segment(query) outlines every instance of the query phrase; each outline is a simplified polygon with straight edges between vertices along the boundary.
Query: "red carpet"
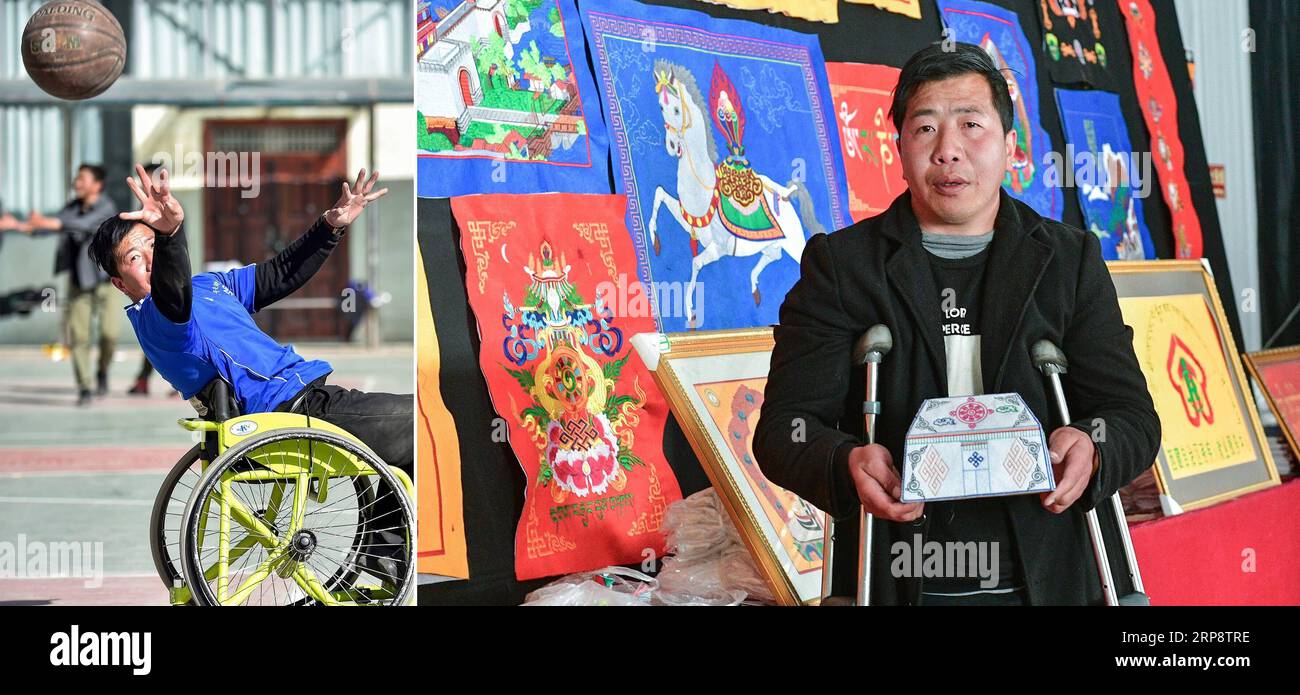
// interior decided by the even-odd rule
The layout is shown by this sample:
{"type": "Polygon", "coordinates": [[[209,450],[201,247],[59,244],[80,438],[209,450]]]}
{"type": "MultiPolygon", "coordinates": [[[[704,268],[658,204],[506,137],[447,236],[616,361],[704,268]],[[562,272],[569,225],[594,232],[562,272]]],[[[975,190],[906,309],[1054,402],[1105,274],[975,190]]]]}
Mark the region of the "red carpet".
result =
{"type": "Polygon", "coordinates": [[[1130,531],[1147,593],[1153,605],[1300,605],[1300,527],[1295,520],[1300,508],[1300,480],[1295,480],[1201,510],[1133,525],[1130,531]]]}

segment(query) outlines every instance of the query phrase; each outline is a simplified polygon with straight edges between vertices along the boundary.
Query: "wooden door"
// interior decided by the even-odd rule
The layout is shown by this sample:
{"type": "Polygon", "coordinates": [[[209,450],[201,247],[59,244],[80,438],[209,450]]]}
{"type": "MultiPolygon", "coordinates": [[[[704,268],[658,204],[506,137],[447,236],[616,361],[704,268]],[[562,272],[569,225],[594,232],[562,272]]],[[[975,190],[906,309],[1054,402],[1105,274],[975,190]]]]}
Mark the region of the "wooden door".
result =
{"type": "MultiPolygon", "coordinates": [[[[251,164],[251,152],[257,152],[259,159],[257,196],[243,197],[253,189],[214,178],[209,169],[204,192],[204,254],[208,262],[234,261],[244,264],[266,261],[300,236],[337,200],[346,172],[346,121],[342,120],[216,120],[205,123],[205,152],[236,152],[251,164]]],[[[294,294],[254,315],[258,325],[279,342],[302,338],[336,340],[347,339],[354,315],[341,311],[343,292],[350,278],[346,235],[317,274],[294,294]]]]}

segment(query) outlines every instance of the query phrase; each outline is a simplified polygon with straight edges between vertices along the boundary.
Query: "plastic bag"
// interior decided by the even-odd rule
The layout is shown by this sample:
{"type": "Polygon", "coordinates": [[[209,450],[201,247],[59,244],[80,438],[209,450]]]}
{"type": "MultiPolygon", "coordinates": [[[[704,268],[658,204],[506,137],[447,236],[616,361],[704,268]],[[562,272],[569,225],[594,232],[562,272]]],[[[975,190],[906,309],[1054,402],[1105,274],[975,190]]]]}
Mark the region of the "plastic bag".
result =
{"type": "Polygon", "coordinates": [[[659,583],[655,578],[632,569],[618,566],[612,566],[598,570],[567,575],[527,595],[522,605],[529,606],[643,606],[650,605],[652,594],[658,589],[659,583]]]}
{"type": "Polygon", "coordinates": [[[675,593],[661,590],[652,594],[652,605],[671,606],[736,606],[745,601],[747,594],[743,591],[736,591],[720,590],[705,592],[675,593]]]}
{"type": "Polygon", "coordinates": [[[680,557],[670,556],[663,561],[661,570],[657,576],[661,591],[677,594],[685,594],[693,592],[701,592],[706,593],[723,591],[725,588],[722,575],[721,554],[714,554],[709,559],[703,560],[683,561],[680,557]]]}
{"type": "Polygon", "coordinates": [[[751,601],[759,603],[776,604],[776,599],[767,583],[759,573],[750,554],[744,546],[739,544],[730,547],[722,553],[719,570],[723,588],[729,591],[737,591],[748,595],[751,601]]]}
{"type": "Polygon", "coordinates": [[[680,601],[672,605],[737,605],[725,602],[725,596],[738,596],[736,603],[748,599],[757,603],[775,603],[775,597],[758,571],[750,554],[713,488],[708,488],[670,505],[666,511],[665,522],[669,551],[676,553],[665,559],[658,577],[661,585],[660,593],[670,595],[662,599],[657,594],[655,600],[667,605],[672,600],[680,601]]]}
{"type": "Polygon", "coordinates": [[[665,513],[664,530],[670,555],[663,560],[657,578],[620,566],[567,575],[527,595],[523,605],[561,605],[565,606],[608,605],[635,605],[710,606],[739,605],[747,600],[757,603],[775,603],[775,599],[713,489],[709,488],[669,505],[665,513]]]}
{"type": "Polygon", "coordinates": [[[731,525],[724,512],[720,507],[718,498],[711,487],[669,505],[665,513],[664,526],[668,551],[684,563],[714,556],[729,543],[727,531],[731,525]]]}

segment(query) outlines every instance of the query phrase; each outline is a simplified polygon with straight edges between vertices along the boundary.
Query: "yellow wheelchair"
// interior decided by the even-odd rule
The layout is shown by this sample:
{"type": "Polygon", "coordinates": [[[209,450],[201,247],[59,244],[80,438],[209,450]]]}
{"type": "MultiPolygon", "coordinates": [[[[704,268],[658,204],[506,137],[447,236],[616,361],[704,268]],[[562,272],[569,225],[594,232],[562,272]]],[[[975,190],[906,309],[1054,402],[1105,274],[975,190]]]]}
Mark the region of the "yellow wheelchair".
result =
{"type": "Polygon", "coordinates": [[[226,383],[218,378],[201,392],[203,417],[180,419],[179,424],[201,440],[167,474],[155,500],[150,522],[150,545],[158,575],[169,588],[172,605],[401,605],[413,602],[415,581],[413,484],[405,471],[389,466],[353,435],[321,419],[282,411],[238,416],[226,383]]]}

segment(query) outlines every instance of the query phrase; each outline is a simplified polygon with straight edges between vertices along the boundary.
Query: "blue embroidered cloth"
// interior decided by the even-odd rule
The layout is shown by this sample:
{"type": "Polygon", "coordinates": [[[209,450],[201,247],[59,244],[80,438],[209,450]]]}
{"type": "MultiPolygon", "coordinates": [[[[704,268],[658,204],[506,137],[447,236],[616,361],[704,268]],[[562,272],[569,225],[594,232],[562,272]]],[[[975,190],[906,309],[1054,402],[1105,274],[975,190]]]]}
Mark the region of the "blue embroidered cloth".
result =
{"type": "Polygon", "coordinates": [[[1141,260],[1154,258],[1155,254],[1144,217],[1141,198],[1149,194],[1154,181],[1150,153],[1142,155],[1133,151],[1117,94],[1105,92],[1056,89],[1055,93],[1067,144],[1065,163],[1073,169],[1075,187],[1083,213],[1086,228],[1100,239],[1104,258],[1108,260],[1141,260]]]}
{"type": "Polygon", "coordinates": [[[660,330],[670,332],[693,328],[720,329],[774,324],[785,293],[795,284],[806,239],[813,234],[850,225],[845,178],[823,59],[816,37],[737,20],[719,20],[702,13],[612,0],[582,4],[581,12],[611,138],[616,190],[628,196],[628,227],[637,250],[639,278],[650,295],[660,330]]]}
{"type": "Polygon", "coordinates": [[[582,30],[573,0],[524,0],[489,3],[464,0],[421,0],[417,7],[417,194],[422,197],[445,197],[481,193],[576,192],[609,193],[608,139],[587,62],[582,30]]]}
{"type": "Polygon", "coordinates": [[[1017,134],[1017,145],[1012,164],[1005,175],[1003,186],[1010,195],[1028,204],[1044,217],[1059,220],[1063,207],[1063,193],[1059,184],[1059,173],[1046,156],[1054,151],[1050,137],[1041,124],[1039,95],[1034,53],[1015,12],[974,0],[936,0],[944,25],[952,31],[945,38],[978,45],[985,49],[1007,76],[1013,102],[1014,124],[1017,134]]]}

